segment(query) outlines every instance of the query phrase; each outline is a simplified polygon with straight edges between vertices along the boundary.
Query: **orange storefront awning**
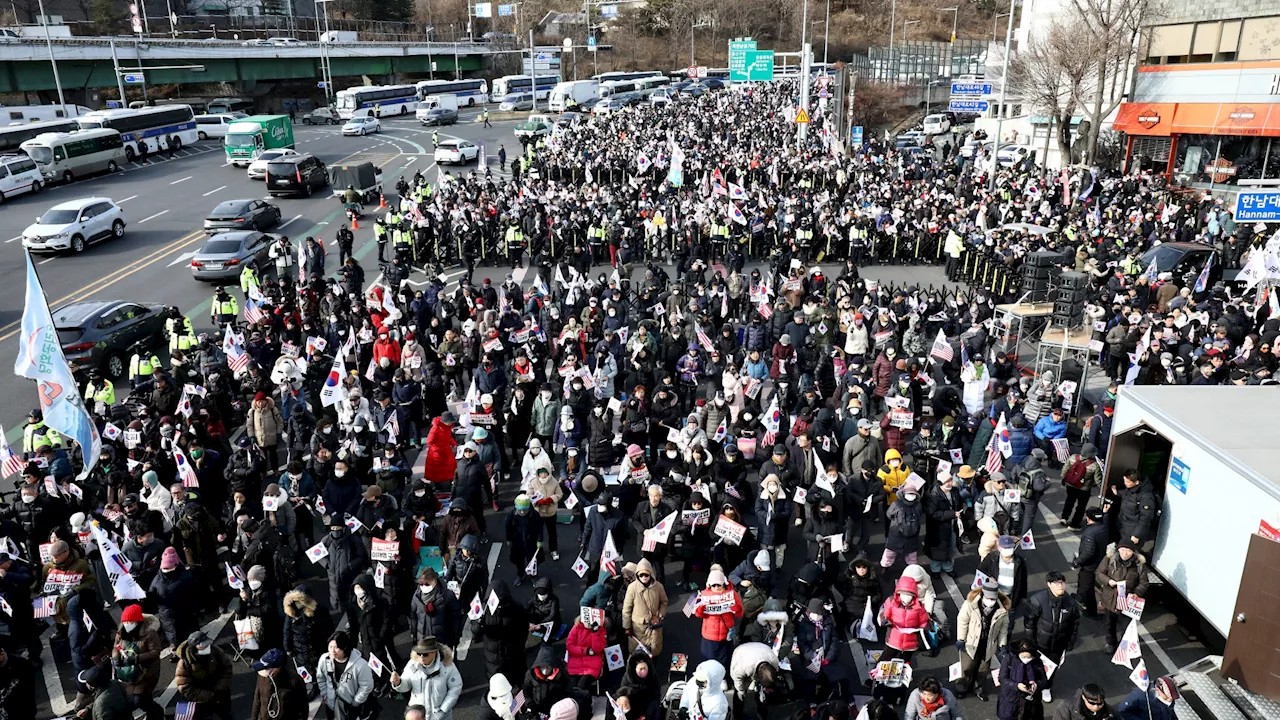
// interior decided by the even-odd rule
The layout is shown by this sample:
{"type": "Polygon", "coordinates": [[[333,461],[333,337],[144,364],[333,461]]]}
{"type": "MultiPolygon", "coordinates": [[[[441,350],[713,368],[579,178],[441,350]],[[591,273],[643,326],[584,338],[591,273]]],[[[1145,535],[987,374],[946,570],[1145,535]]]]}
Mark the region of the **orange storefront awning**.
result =
{"type": "Polygon", "coordinates": [[[1205,134],[1247,136],[1280,136],[1280,104],[1202,103],[1125,103],[1121,107],[1113,124],[1114,129],[1133,135],[1154,136],[1169,136],[1175,134],[1205,134]]]}

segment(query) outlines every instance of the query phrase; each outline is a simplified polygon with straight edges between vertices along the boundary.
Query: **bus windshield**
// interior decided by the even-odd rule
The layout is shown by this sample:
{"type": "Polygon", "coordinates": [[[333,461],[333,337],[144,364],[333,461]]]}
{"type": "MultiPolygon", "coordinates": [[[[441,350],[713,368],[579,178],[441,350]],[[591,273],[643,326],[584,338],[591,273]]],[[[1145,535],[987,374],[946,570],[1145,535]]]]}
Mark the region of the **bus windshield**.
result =
{"type": "Polygon", "coordinates": [[[50,164],[53,160],[53,152],[51,148],[44,146],[31,146],[23,149],[31,159],[40,164],[50,164]]]}
{"type": "Polygon", "coordinates": [[[337,98],[337,106],[340,108],[354,108],[357,104],[355,97],[350,94],[339,94],[337,98]]]}

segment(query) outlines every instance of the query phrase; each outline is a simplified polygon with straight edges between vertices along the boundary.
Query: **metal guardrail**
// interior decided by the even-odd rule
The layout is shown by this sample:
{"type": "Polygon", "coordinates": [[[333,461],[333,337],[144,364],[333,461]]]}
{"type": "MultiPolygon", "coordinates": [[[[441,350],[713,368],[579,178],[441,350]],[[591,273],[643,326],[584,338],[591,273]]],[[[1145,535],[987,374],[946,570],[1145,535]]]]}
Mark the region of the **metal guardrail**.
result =
{"type": "MultiPolygon", "coordinates": [[[[275,45],[264,43],[247,45],[245,40],[202,39],[192,40],[164,38],[104,37],[53,37],[48,40],[55,46],[109,46],[114,39],[117,48],[135,47],[142,50],[152,47],[218,47],[242,49],[278,50],[297,49],[319,49],[322,43],[304,42],[288,45],[275,45]]],[[[360,41],[355,42],[330,43],[325,45],[331,53],[370,47],[404,47],[423,48],[441,53],[453,53],[456,49],[460,54],[487,53],[495,52],[501,49],[484,43],[466,42],[418,42],[360,41]]],[[[25,36],[0,43],[0,51],[7,47],[31,45],[45,47],[46,38],[25,36]]]]}

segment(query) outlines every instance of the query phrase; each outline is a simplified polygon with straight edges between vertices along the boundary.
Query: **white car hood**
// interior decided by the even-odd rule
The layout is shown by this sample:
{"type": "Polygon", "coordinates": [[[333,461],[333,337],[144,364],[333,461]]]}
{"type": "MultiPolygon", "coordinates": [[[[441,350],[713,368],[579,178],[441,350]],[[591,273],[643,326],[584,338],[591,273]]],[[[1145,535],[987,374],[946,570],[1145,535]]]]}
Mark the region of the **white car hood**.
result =
{"type": "Polygon", "coordinates": [[[74,223],[50,225],[37,223],[29,226],[24,230],[23,235],[26,237],[51,237],[68,231],[74,223]]]}

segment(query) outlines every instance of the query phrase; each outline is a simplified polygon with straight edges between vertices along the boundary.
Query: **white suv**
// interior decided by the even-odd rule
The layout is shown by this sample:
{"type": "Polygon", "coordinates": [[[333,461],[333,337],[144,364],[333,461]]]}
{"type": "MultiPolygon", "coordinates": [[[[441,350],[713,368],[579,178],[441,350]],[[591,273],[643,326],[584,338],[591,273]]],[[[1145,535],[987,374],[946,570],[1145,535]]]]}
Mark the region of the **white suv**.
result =
{"type": "Polygon", "coordinates": [[[8,198],[27,192],[38,192],[42,187],[43,178],[38,166],[27,154],[15,154],[13,155],[0,155],[0,203],[8,198]]]}
{"type": "Polygon", "coordinates": [[[84,250],[87,245],[109,238],[119,238],[123,236],[126,224],[122,209],[110,199],[101,197],[89,197],[61,203],[51,208],[23,232],[23,246],[32,252],[56,252],[68,250],[78,253],[84,250]]]}

